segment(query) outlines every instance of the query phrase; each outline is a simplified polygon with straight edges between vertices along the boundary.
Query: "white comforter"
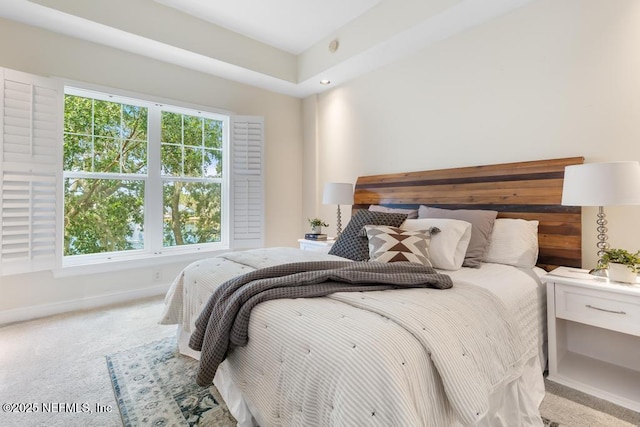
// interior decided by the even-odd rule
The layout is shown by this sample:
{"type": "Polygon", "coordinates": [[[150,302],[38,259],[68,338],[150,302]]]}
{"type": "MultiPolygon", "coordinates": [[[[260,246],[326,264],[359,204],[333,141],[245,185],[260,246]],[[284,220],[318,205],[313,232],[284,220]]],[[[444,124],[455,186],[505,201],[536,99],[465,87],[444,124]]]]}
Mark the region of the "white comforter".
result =
{"type": "MultiPolygon", "coordinates": [[[[504,266],[488,266],[474,272],[465,269],[453,273],[457,291],[446,298],[454,300],[438,309],[456,311],[461,334],[426,340],[425,333],[437,336],[439,316],[425,319],[425,306],[432,304],[430,293],[444,291],[419,289],[366,293],[341,293],[322,298],[272,301],[258,305],[251,315],[248,346],[234,350],[220,370],[231,384],[222,384],[217,388],[227,389],[229,385],[243,396],[240,405],[230,396],[225,396],[230,408],[246,406],[260,425],[356,425],[405,426],[488,425],[542,425],[536,409],[541,398],[539,392],[542,379],[537,356],[541,340],[540,312],[542,303],[537,286],[524,286],[524,293],[514,282],[501,296],[507,306],[487,312],[481,301],[492,299],[491,294],[477,287],[463,284],[476,276],[485,276],[480,282],[486,287],[497,274],[503,274],[504,266]],[[512,325],[519,329],[523,339],[513,345],[520,350],[521,357],[502,353],[494,341],[505,338],[499,318],[514,318],[512,325]],[[442,359],[437,346],[456,347],[461,357],[442,359]],[[480,363],[481,371],[472,371],[478,360],[466,363],[465,358],[479,358],[480,354],[489,354],[480,363]],[[450,379],[457,375],[470,380],[468,389],[450,379]],[[486,399],[477,400],[482,391],[486,399]]],[[[213,289],[227,279],[254,269],[280,263],[335,257],[289,248],[280,248],[233,253],[196,263],[184,270],[168,294],[166,308],[162,323],[181,323],[183,331],[191,332],[195,317],[213,289]]],[[[239,422],[248,419],[239,411],[239,422]]]]}

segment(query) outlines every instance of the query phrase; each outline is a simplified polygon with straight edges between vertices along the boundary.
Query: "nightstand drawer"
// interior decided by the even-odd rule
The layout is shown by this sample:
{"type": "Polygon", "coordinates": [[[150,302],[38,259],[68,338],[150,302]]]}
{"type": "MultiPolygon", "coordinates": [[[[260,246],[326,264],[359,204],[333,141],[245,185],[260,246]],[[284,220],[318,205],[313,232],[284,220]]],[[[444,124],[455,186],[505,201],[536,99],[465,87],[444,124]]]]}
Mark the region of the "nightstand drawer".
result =
{"type": "Polygon", "coordinates": [[[300,249],[324,253],[328,253],[332,246],[335,241],[334,239],[319,241],[310,240],[304,239],[298,239],[300,249]]]}
{"type": "Polygon", "coordinates": [[[556,316],[562,318],[633,335],[640,336],[640,298],[608,292],[561,284],[556,284],[555,294],[556,316]]]}

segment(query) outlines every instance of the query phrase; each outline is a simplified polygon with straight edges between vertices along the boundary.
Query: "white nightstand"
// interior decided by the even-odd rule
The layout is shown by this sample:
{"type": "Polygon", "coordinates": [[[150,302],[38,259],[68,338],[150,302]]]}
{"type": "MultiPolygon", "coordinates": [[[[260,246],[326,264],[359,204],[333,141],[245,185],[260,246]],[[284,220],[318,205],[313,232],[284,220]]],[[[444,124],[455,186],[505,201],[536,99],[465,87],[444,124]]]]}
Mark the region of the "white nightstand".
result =
{"type": "Polygon", "coordinates": [[[331,238],[327,240],[321,241],[317,241],[305,239],[298,239],[300,249],[325,253],[328,253],[335,240],[331,238]]]}
{"type": "Polygon", "coordinates": [[[626,285],[589,275],[586,270],[565,267],[561,267],[544,276],[547,286],[549,369],[549,379],[640,412],[640,284],[626,285]]]}

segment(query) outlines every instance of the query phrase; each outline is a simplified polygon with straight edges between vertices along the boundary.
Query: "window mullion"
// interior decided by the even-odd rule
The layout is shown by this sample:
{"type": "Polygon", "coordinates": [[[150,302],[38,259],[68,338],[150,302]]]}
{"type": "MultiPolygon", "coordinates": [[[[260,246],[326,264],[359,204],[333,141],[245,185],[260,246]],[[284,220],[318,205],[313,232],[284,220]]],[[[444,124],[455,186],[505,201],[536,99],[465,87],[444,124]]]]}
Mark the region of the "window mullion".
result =
{"type": "Polygon", "coordinates": [[[95,101],[93,98],[91,101],[92,112],[91,115],[91,172],[95,171],[95,158],[96,154],[95,147],[95,101]]]}
{"type": "Polygon", "coordinates": [[[181,115],[181,140],[180,144],[181,148],[181,176],[185,176],[185,152],[184,131],[184,115],[181,115]]]}
{"type": "Polygon", "coordinates": [[[124,134],[123,130],[124,122],[124,105],[120,103],[120,120],[119,133],[119,137],[117,142],[119,147],[119,170],[121,174],[124,170],[123,166],[124,154],[124,134]]]}
{"type": "Polygon", "coordinates": [[[163,183],[161,177],[161,110],[159,106],[154,105],[149,107],[148,112],[148,179],[145,188],[145,207],[145,236],[146,248],[154,253],[158,253],[162,251],[163,247],[163,183]]]}

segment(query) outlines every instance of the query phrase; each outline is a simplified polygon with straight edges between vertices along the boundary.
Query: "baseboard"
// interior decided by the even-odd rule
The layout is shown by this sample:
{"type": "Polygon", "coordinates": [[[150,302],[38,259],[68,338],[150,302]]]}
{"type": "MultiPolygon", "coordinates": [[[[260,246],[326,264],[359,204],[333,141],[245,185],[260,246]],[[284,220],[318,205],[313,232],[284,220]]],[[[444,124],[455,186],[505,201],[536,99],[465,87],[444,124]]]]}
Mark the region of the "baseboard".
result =
{"type": "Polygon", "coordinates": [[[24,321],[80,310],[90,309],[134,300],[153,296],[162,295],[168,291],[171,284],[167,283],[149,287],[110,294],[105,294],[87,298],[76,299],[49,304],[45,304],[0,311],[0,325],[24,321]]]}

